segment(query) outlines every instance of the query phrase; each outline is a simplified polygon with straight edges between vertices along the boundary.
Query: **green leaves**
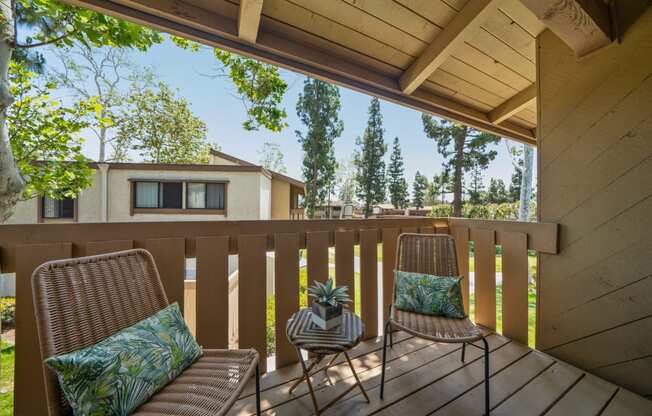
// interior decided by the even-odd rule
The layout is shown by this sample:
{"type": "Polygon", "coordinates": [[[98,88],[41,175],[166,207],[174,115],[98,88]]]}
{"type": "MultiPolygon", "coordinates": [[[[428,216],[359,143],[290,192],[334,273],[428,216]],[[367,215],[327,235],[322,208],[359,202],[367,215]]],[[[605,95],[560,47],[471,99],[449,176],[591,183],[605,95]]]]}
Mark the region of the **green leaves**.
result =
{"type": "Polygon", "coordinates": [[[394,208],[405,208],[408,203],[408,185],[404,175],[404,164],[398,137],[395,137],[392,152],[390,158],[390,163],[388,167],[388,185],[391,203],[394,205],[394,208]]]}
{"type": "Polygon", "coordinates": [[[307,132],[295,131],[304,152],[303,166],[302,170],[306,185],[305,205],[308,217],[312,219],[316,207],[322,205],[335,186],[337,162],[334,153],[334,142],[343,132],[343,122],[338,118],[341,107],[339,89],[335,86],[316,79],[307,78],[304,82],[304,88],[298,99],[296,107],[297,114],[301,121],[307,128],[307,132]]]}
{"type": "Polygon", "coordinates": [[[130,149],[136,151],[146,162],[159,163],[208,163],[210,147],[206,140],[206,126],[204,122],[193,114],[188,101],[181,98],[177,98],[175,92],[163,82],[159,82],[156,87],[132,92],[128,100],[127,106],[123,111],[116,135],[116,154],[121,155],[126,155],[130,149]]]}
{"type": "Polygon", "coordinates": [[[334,287],[334,283],[332,278],[328,278],[325,284],[318,281],[315,281],[314,285],[308,287],[308,296],[315,298],[316,301],[320,303],[329,304],[336,307],[339,304],[343,304],[352,302],[348,295],[348,287],[346,286],[334,287]]]}
{"type": "Polygon", "coordinates": [[[356,180],[357,184],[356,188],[358,197],[364,204],[365,217],[371,214],[373,205],[384,201],[385,197],[385,167],[384,156],[387,150],[387,146],[384,140],[384,129],[382,126],[382,116],[380,112],[380,106],[378,98],[374,97],[371,101],[369,108],[369,117],[367,127],[364,132],[362,139],[358,138],[356,142],[358,149],[355,156],[355,164],[357,168],[356,180]]]}
{"type": "Polygon", "coordinates": [[[71,106],[65,106],[49,97],[56,86],[51,83],[40,85],[34,82],[35,74],[26,70],[21,64],[11,63],[9,73],[10,89],[16,100],[8,110],[7,115],[9,138],[17,166],[26,180],[27,184],[23,197],[28,198],[45,195],[55,199],[74,197],[83,189],[90,186],[92,170],[88,168],[86,160],[82,153],[82,141],[78,134],[88,126],[85,116],[96,109],[98,104],[95,100],[81,101],[71,106]]]}

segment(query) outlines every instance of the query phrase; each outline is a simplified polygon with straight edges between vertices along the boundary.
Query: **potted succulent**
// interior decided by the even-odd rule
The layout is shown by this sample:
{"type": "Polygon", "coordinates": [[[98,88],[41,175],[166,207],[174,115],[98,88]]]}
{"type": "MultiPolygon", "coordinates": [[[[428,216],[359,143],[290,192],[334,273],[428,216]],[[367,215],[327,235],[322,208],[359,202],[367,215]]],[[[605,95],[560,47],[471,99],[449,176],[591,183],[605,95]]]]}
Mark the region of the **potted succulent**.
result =
{"type": "Polygon", "coordinates": [[[322,329],[327,330],[335,327],[341,324],[342,318],[342,308],[343,304],[352,302],[348,295],[348,286],[335,287],[332,278],[329,278],[325,284],[316,281],[314,285],[308,288],[308,292],[309,296],[314,298],[312,305],[312,320],[315,325],[322,329]]]}

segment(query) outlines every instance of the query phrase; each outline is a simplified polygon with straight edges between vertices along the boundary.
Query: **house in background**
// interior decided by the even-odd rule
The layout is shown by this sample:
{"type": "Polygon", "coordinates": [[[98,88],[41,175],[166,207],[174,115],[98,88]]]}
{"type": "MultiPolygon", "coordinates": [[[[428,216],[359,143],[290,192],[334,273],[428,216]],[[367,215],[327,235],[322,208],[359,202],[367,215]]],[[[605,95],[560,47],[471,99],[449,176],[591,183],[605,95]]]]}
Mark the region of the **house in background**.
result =
{"type": "Polygon", "coordinates": [[[18,204],[13,215],[6,223],[15,224],[70,222],[126,222],[149,221],[227,220],[258,220],[303,218],[303,210],[299,208],[299,199],[304,193],[304,182],[212,149],[208,164],[194,165],[138,163],[93,163],[89,165],[94,171],[91,186],[80,193],[77,199],[52,200],[46,197],[34,198],[18,204]]]}

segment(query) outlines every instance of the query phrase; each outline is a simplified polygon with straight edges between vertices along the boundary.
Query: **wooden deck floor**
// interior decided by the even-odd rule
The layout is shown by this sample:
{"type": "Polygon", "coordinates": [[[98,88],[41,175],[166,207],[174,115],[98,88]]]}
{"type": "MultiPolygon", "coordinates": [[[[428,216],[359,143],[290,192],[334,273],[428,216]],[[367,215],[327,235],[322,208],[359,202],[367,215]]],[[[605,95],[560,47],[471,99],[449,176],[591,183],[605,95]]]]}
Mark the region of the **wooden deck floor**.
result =
{"type": "MultiPolygon", "coordinates": [[[[330,415],[481,415],[483,408],[483,392],[482,383],[483,361],[480,349],[467,348],[467,361],[463,364],[460,360],[460,345],[435,343],[396,333],[394,346],[388,358],[384,401],[379,399],[382,339],[370,340],[359,345],[352,353],[353,363],[371,399],[371,403],[366,403],[357,388],[323,414],[330,415]]],[[[558,360],[498,335],[492,335],[488,338],[492,351],[490,357],[492,415],[652,415],[652,402],[558,360]]],[[[261,380],[263,413],[267,415],[310,415],[314,412],[305,382],[290,395],[288,391],[289,383],[300,375],[300,367],[295,365],[265,374],[261,380]]],[[[355,381],[343,359],[328,371],[333,386],[321,374],[315,377],[318,401],[322,404],[337,396],[355,381]]],[[[250,415],[255,412],[254,389],[250,385],[229,415],[250,415]]]]}

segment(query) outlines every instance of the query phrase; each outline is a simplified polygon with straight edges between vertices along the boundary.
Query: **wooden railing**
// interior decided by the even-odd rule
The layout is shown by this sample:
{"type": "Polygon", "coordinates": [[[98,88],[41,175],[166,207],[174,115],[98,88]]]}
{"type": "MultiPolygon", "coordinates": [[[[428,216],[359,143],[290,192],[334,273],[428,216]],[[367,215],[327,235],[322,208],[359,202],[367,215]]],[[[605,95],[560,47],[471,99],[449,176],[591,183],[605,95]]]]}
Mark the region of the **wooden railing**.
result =
{"type": "Polygon", "coordinates": [[[305,213],[304,208],[292,208],[294,209],[290,209],[290,219],[295,220],[301,220],[305,218],[305,213]]]}
{"type": "MultiPolygon", "coordinates": [[[[354,246],[359,244],[360,262],[360,314],[366,326],[366,338],[379,336],[379,322],[386,320],[387,306],[391,301],[397,236],[402,232],[451,233],[457,240],[461,274],[468,276],[469,262],[469,241],[473,241],[475,249],[475,276],[476,322],[491,328],[496,328],[495,245],[503,245],[503,333],[518,340],[527,343],[527,249],[557,253],[557,225],[547,224],[406,217],[401,219],[249,221],[7,225],[0,226],[0,270],[4,273],[15,271],[17,291],[15,403],[15,415],[43,414],[44,391],[32,300],[30,278],[32,271],[44,261],[95,254],[144,246],[154,255],[169,301],[177,301],[189,320],[194,320],[195,334],[200,344],[208,348],[223,348],[229,346],[229,304],[237,303],[239,347],[255,347],[263,357],[267,356],[266,329],[266,252],[274,251],[276,351],[276,366],[280,367],[297,362],[296,353],[283,335],[286,321],[299,307],[300,249],[307,249],[307,268],[308,284],[315,280],[324,280],[329,273],[329,248],[334,246],[336,283],[348,286],[355,297],[354,246]],[[237,255],[239,259],[237,302],[229,298],[228,255],[237,255]],[[185,258],[196,258],[196,283],[185,283],[185,258]],[[185,299],[193,289],[195,308],[184,308],[185,299]],[[378,271],[378,244],[382,244],[382,266],[378,271]],[[378,284],[378,272],[382,273],[381,288],[378,284]]],[[[468,279],[464,279],[464,296],[467,306],[469,298],[468,279]]],[[[262,360],[263,372],[267,361],[262,360]]]]}

